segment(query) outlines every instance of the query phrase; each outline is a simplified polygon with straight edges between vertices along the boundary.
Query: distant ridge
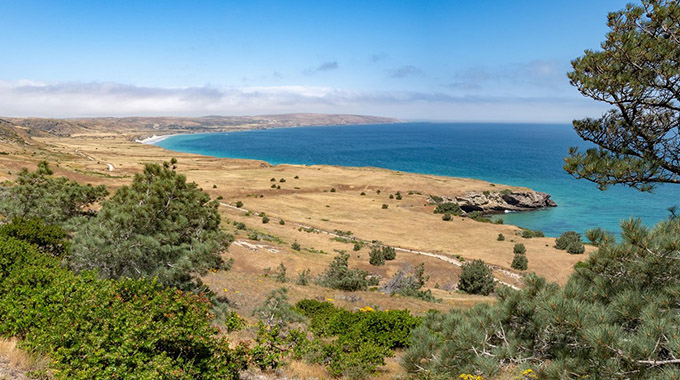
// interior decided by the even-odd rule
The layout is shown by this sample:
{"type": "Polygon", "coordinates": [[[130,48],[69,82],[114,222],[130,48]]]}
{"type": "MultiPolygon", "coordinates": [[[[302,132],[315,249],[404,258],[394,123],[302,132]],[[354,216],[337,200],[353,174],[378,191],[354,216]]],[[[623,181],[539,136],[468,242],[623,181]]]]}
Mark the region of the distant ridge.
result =
{"type": "Polygon", "coordinates": [[[281,127],[367,124],[399,123],[399,119],[386,117],[342,114],[290,113],[286,114],[258,115],[254,116],[224,116],[214,115],[198,117],[122,117],[118,118],[110,117],[60,119],[42,118],[4,118],[5,121],[26,131],[27,135],[40,137],[55,136],[66,137],[74,135],[96,132],[106,132],[130,135],[136,137],[143,137],[155,134],[168,134],[214,132],[253,129],[263,129],[281,127]]]}

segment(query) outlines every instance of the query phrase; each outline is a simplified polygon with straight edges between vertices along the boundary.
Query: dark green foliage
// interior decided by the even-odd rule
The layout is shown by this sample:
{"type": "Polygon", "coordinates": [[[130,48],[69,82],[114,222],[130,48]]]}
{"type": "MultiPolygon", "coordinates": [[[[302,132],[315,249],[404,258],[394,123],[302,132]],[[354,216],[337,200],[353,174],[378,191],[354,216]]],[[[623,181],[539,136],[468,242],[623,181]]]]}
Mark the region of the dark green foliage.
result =
{"type": "Polygon", "coordinates": [[[296,241],[291,244],[291,247],[293,250],[300,251],[301,247],[299,243],[296,241]]]}
{"type": "Polygon", "coordinates": [[[388,281],[384,285],[380,287],[380,291],[390,295],[396,294],[404,296],[417,298],[432,302],[441,301],[435,298],[430,290],[421,290],[425,283],[429,277],[424,275],[424,265],[422,263],[415,268],[406,270],[407,271],[400,270],[388,281]]]}
{"type": "Polygon", "coordinates": [[[523,229],[522,232],[521,236],[524,238],[544,237],[545,236],[543,232],[539,230],[537,230],[523,229]]]}
{"type": "Polygon", "coordinates": [[[513,248],[513,253],[516,254],[524,254],[526,253],[526,249],[523,243],[516,243],[513,248]]]}
{"type": "Polygon", "coordinates": [[[394,199],[394,195],[392,194],[390,194],[389,197],[389,199],[394,199]]]}
{"type": "Polygon", "coordinates": [[[396,195],[396,200],[402,200],[402,194],[399,192],[397,192],[396,195]]]}
{"type": "Polygon", "coordinates": [[[362,243],[358,242],[355,242],[353,247],[353,251],[357,251],[361,250],[362,246],[363,246],[362,243]]]}
{"type": "Polygon", "coordinates": [[[246,226],[245,223],[241,222],[238,222],[234,221],[234,226],[239,230],[246,230],[246,226]]]}
{"type": "Polygon", "coordinates": [[[595,246],[599,246],[610,243],[615,242],[615,238],[613,234],[602,229],[598,227],[599,228],[590,229],[586,231],[585,235],[588,240],[595,246]]]}
{"type": "Polygon", "coordinates": [[[343,375],[350,378],[365,378],[373,372],[378,366],[384,364],[384,358],[393,355],[392,349],[402,348],[408,345],[410,331],[419,325],[420,319],[410,315],[408,311],[361,311],[352,313],[343,309],[335,308],[331,303],[312,300],[302,300],[296,304],[297,309],[310,319],[310,330],[319,337],[337,337],[327,343],[320,339],[310,342],[303,348],[305,358],[309,361],[328,365],[328,370],[336,376],[343,375]]]}
{"type": "Polygon", "coordinates": [[[285,220],[281,219],[279,221],[280,226],[281,225],[285,225],[285,220]]]}
{"type": "Polygon", "coordinates": [[[488,218],[487,218],[483,212],[479,211],[474,211],[467,214],[467,217],[476,221],[487,223],[491,223],[492,221],[488,218]]]}
{"type": "Polygon", "coordinates": [[[518,270],[527,270],[528,266],[528,260],[525,254],[515,253],[513,260],[511,264],[511,268],[518,270]]]}
{"type": "Polygon", "coordinates": [[[241,201],[237,201],[235,205],[237,208],[241,208],[243,206],[243,202],[241,201]]]}
{"type": "Polygon", "coordinates": [[[21,170],[14,184],[0,187],[0,214],[10,219],[19,217],[27,219],[38,218],[49,224],[63,224],[72,220],[77,217],[94,214],[87,209],[94,203],[99,202],[109,194],[104,185],[95,187],[89,185],[83,185],[63,177],[52,177],[53,172],[46,161],[42,161],[35,172],[31,172],[26,169],[21,170]]]}
{"type": "Polygon", "coordinates": [[[396,251],[393,247],[385,246],[374,246],[369,253],[369,262],[372,265],[384,265],[386,260],[394,260],[396,257],[396,251]]]}
{"type": "Polygon", "coordinates": [[[270,220],[266,215],[262,217],[262,222],[263,224],[267,224],[270,220]]]}
{"type": "Polygon", "coordinates": [[[278,181],[281,183],[285,183],[287,181],[283,178],[282,178],[278,181]]]}
{"type": "Polygon", "coordinates": [[[581,254],[585,252],[585,248],[582,242],[578,241],[572,241],[568,244],[567,249],[566,249],[568,253],[573,254],[581,254]]]}
{"type": "Polygon", "coordinates": [[[239,370],[245,368],[246,358],[242,349],[231,350],[226,340],[217,337],[217,331],[211,324],[211,304],[205,296],[186,293],[170,288],[164,288],[155,282],[147,280],[99,280],[93,272],[87,272],[77,275],[61,267],[55,259],[39,253],[33,246],[10,237],[5,237],[0,240],[0,336],[21,336],[23,348],[49,356],[58,378],[69,379],[149,378],[204,379],[237,379],[239,370]]]}
{"type": "Polygon", "coordinates": [[[100,213],[78,227],[75,233],[71,254],[68,260],[70,267],[78,271],[95,269],[102,278],[127,278],[157,277],[162,284],[188,289],[201,285],[196,276],[212,268],[221,268],[223,261],[218,253],[227,248],[230,237],[220,230],[220,216],[217,210],[219,203],[213,200],[194,183],[188,183],[185,176],[177,173],[167,162],[162,165],[147,164],[142,174],[136,174],[131,185],[121,187],[110,200],[104,202],[100,213]]]}
{"type": "Polygon", "coordinates": [[[494,279],[491,268],[481,260],[474,260],[461,265],[462,270],[458,284],[458,289],[467,293],[472,294],[489,295],[494,290],[495,286],[494,279]]]}
{"type": "Polygon", "coordinates": [[[271,188],[275,188],[273,189],[277,188],[277,185],[275,184],[273,184],[269,187],[271,188]]]}
{"type": "Polygon", "coordinates": [[[462,211],[457,203],[452,202],[449,202],[445,203],[441,203],[437,204],[436,209],[435,207],[434,213],[441,214],[449,214],[453,215],[458,216],[462,215],[462,211]]]}
{"type": "Polygon", "coordinates": [[[452,215],[449,213],[445,213],[444,215],[443,213],[442,220],[447,221],[453,220],[452,219],[452,215]]]}
{"type": "Polygon", "coordinates": [[[382,204],[382,209],[387,209],[389,206],[386,204],[382,204]]]}
{"type": "Polygon", "coordinates": [[[585,55],[572,61],[573,71],[568,74],[571,82],[583,95],[614,106],[599,119],[588,118],[574,121],[574,128],[581,138],[599,146],[582,153],[572,147],[564,168],[577,178],[584,178],[597,184],[601,190],[615,184],[623,184],[645,191],[651,190],[655,183],[680,183],[679,142],[676,135],[680,114],[680,84],[677,80],[680,70],[679,42],[680,38],[680,4],[675,0],[642,0],[642,5],[634,5],[608,15],[608,24],[610,31],[601,45],[602,51],[586,50],[585,55]]]}
{"type": "Polygon", "coordinates": [[[331,192],[336,192],[336,189],[335,188],[331,188],[330,191],[331,192]]]}
{"type": "Polygon", "coordinates": [[[341,253],[334,257],[328,268],[318,277],[316,281],[319,285],[335,289],[351,291],[362,290],[366,290],[368,286],[377,285],[377,278],[369,278],[369,273],[357,268],[349,269],[348,264],[349,254],[341,253]]]}
{"type": "Polygon", "coordinates": [[[499,233],[497,239],[497,241],[504,241],[505,239],[504,235],[501,233],[499,233]]]}
{"type": "Polygon", "coordinates": [[[376,266],[380,266],[385,264],[385,259],[384,255],[382,251],[379,247],[373,247],[369,253],[369,263],[372,265],[376,266]]]}
{"type": "Polygon", "coordinates": [[[62,257],[69,251],[70,243],[68,239],[68,235],[60,226],[45,224],[42,220],[35,218],[30,219],[14,218],[11,223],[0,226],[0,238],[6,236],[11,237],[36,245],[41,253],[56,257],[62,257]]]}
{"type": "Polygon", "coordinates": [[[275,182],[276,180],[277,179],[272,177],[270,180],[271,182],[275,182]]]}
{"type": "Polygon", "coordinates": [[[524,289],[517,291],[506,288],[499,291],[499,301],[492,305],[484,305],[463,311],[453,311],[445,315],[428,317],[412,336],[413,345],[405,355],[405,367],[413,372],[417,365],[427,370],[456,377],[459,373],[476,371],[492,377],[508,363],[521,362],[538,371],[539,378],[592,378],[605,379],[628,378],[639,379],[674,378],[678,372],[676,353],[680,343],[677,327],[680,323],[680,262],[677,257],[680,244],[680,221],[665,221],[648,230],[638,219],[622,223],[622,242],[603,245],[585,261],[576,265],[574,273],[563,288],[534,275],[527,275],[524,289]],[[471,348],[482,355],[475,355],[471,348]]]}
{"type": "Polygon", "coordinates": [[[560,235],[556,240],[555,248],[562,250],[567,250],[568,253],[573,254],[579,254],[584,253],[585,249],[581,240],[581,235],[573,231],[568,231],[560,235]]]}

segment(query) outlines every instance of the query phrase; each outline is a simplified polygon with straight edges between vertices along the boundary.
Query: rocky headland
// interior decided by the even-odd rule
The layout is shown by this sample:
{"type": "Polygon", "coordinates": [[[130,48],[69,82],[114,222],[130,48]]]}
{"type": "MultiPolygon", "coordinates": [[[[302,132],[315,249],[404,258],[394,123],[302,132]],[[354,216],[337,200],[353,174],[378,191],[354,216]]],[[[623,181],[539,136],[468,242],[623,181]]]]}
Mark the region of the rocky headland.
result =
{"type": "Polygon", "coordinates": [[[456,203],[466,213],[478,211],[484,213],[499,213],[507,211],[527,211],[550,207],[556,207],[557,205],[554,201],[550,199],[550,195],[546,193],[529,190],[525,191],[518,191],[505,190],[501,191],[468,192],[461,196],[447,197],[449,196],[434,197],[430,197],[431,202],[436,203],[456,203]]]}

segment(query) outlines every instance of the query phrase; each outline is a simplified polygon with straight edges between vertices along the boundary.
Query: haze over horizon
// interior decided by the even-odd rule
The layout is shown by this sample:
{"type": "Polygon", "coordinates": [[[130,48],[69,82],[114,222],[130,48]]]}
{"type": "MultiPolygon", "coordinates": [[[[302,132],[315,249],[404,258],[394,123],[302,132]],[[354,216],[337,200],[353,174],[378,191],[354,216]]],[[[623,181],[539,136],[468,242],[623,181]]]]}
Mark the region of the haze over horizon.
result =
{"type": "Polygon", "coordinates": [[[395,117],[406,120],[502,122],[566,122],[586,116],[598,116],[606,107],[580,95],[566,77],[571,60],[583,54],[584,49],[597,49],[605,37],[607,13],[625,7],[626,1],[616,0],[591,1],[581,0],[553,2],[527,1],[503,2],[414,1],[282,2],[270,1],[236,2],[207,1],[195,2],[167,1],[162,3],[123,1],[109,3],[34,1],[6,2],[0,15],[0,44],[8,54],[0,63],[0,115],[14,117],[168,116],[249,115],[283,113],[343,113],[395,117]]]}

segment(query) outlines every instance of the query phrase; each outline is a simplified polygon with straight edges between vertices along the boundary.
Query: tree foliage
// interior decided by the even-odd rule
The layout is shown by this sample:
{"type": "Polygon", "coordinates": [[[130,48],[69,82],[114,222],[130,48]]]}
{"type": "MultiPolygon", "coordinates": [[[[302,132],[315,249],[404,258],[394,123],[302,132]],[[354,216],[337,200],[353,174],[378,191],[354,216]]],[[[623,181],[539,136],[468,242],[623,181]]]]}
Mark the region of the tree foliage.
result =
{"type": "Polygon", "coordinates": [[[493,305],[481,305],[468,310],[455,310],[445,315],[429,316],[412,337],[412,346],[405,356],[404,364],[409,371],[424,371],[456,377],[460,373],[478,373],[492,376],[507,365],[536,369],[540,378],[596,378],[673,379],[680,373],[679,347],[680,305],[680,220],[663,221],[650,230],[637,219],[622,223],[622,242],[618,244],[610,241],[603,245],[584,262],[575,265],[575,271],[563,288],[534,275],[527,275],[522,291],[503,288],[499,291],[499,301],[493,305]]]}
{"type": "Polygon", "coordinates": [[[572,83],[583,95],[608,104],[614,107],[598,119],[588,118],[574,121],[575,131],[585,140],[597,144],[597,148],[589,149],[584,153],[575,148],[570,148],[570,157],[566,158],[565,169],[577,178],[584,178],[594,182],[602,189],[615,184],[624,184],[644,191],[651,190],[656,183],[680,183],[680,63],[680,4],[675,0],[642,0],[642,6],[629,5],[623,10],[609,14],[608,23],[610,30],[601,46],[601,51],[586,50],[585,55],[572,61],[573,71],[568,74],[572,83]]]}
{"type": "Polygon", "coordinates": [[[220,230],[220,216],[217,210],[218,202],[213,200],[194,183],[188,183],[185,176],[175,172],[170,163],[160,164],[147,164],[143,172],[135,176],[131,185],[120,188],[110,200],[104,202],[101,210],[96,217],[83,224],[76,230],[69,265],[77,271],[95,269],[104,278],[127,278],[157,277],[162,284],[187,289],[197,286],[196,273],[202,273],[211,268],[219,268],[224,264],[219,254],[229,243],[228,235],[220,230]]]}
{"type": "Polygon", "coordinates": [[[491,268],[481,260],[472,260],[474,261],[464,263],[461,267],[462,271],[458,283],[458,289],[470,294],[475,294],[488,295],[495,289],[494,279],[491,268]]]}
{"type": "Polygon", "coordinates": [[[47,161],[43,161],[38,164],[38,168],[32,172],[25,168],[21,170],[13,184],[6,186],[0,187],[0,214],[9,219],[18,218],[38,218],[49,224],[62,224],[79,216],[94,214],[88,209],[92,204],[101,200],[109,194],[104,185],[94,187],[88,184],[84,185],[64,177],[53,177],[54,173],[47,161]]]}

